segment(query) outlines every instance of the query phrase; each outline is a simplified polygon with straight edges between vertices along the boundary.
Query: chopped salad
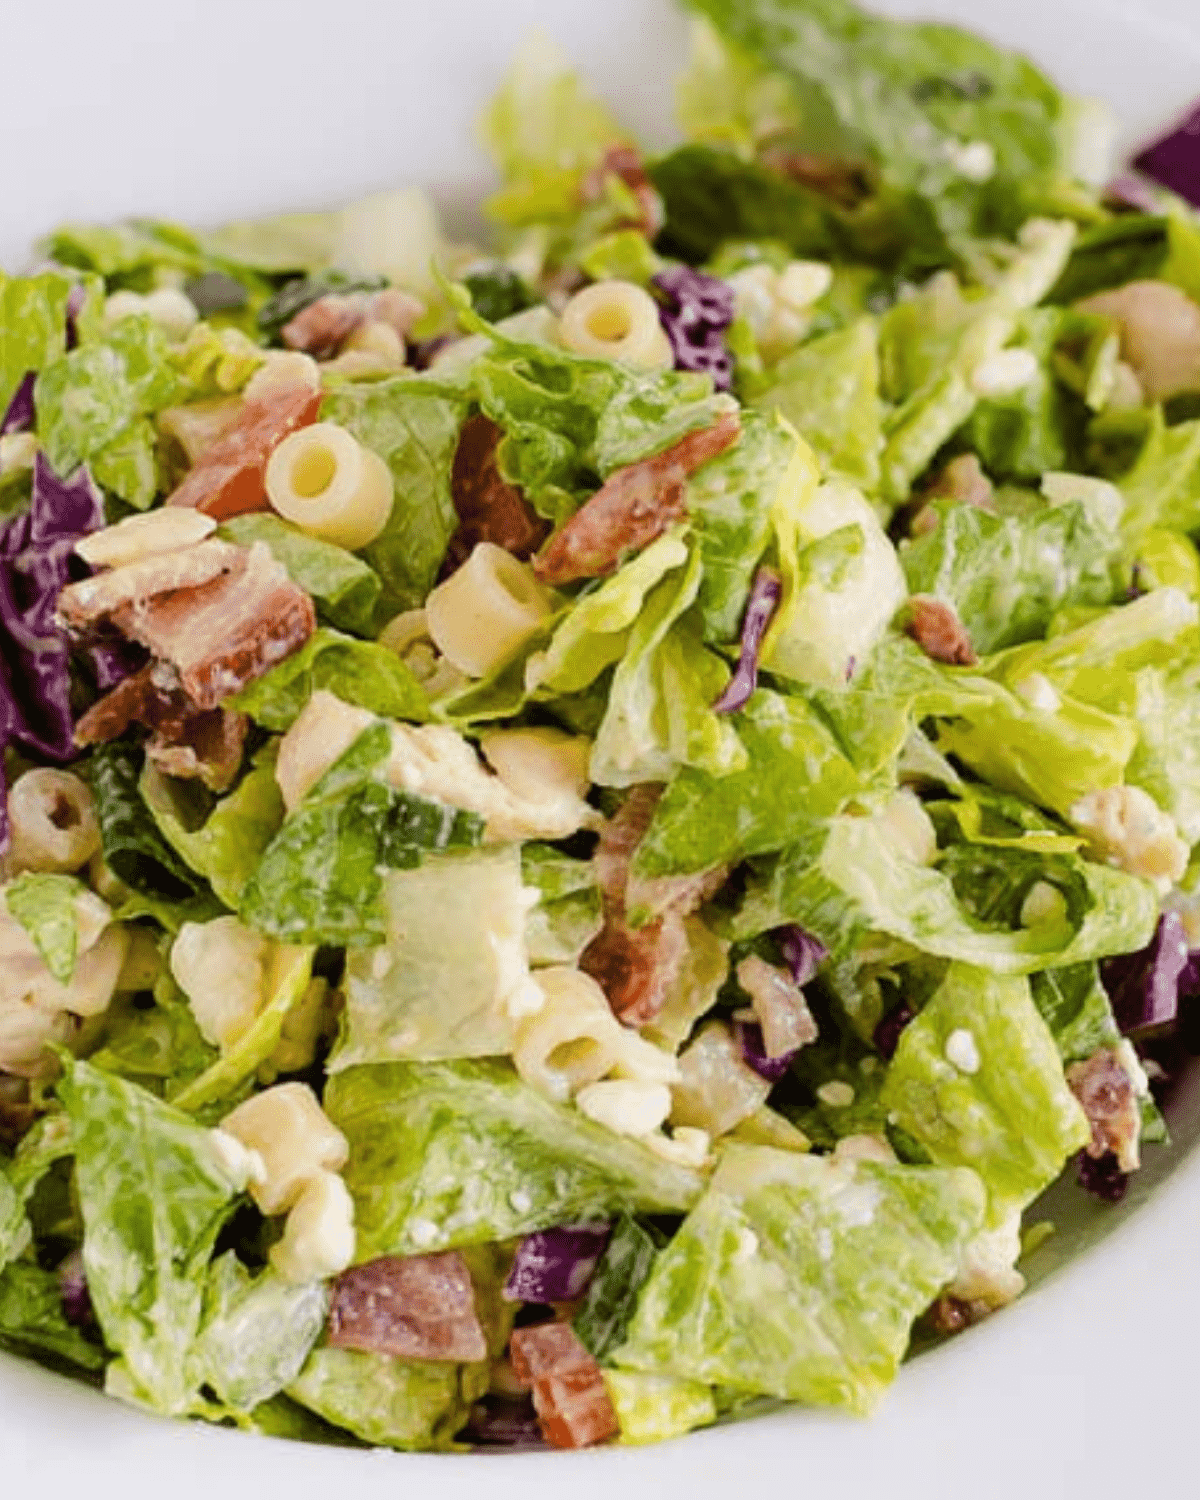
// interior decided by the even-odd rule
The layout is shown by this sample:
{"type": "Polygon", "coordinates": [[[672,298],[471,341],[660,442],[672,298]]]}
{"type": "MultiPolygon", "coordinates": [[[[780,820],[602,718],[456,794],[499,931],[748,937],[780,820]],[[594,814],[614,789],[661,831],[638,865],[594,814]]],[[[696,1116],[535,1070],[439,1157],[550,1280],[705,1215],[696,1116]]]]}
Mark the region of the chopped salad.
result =
{"type": "MultiPolygon", "coordinates": [[[[1064,1174],[1113,1200],[1167,1131],[1162,1113],[1200,968],[1200,221],[1182,196],[1198,175],[1110,178],[1110,122],[1098,104],[1065,96],[1027,60],[953,27],[873,18],[845,0],[692,0],[692,52],[677,90],[683,144],[648,156],[543,39],[523,51],[481,125],[500,174],[489,247],[452,242],[421,191],[207,231],[148,221],[56,229],[27,275],[0,275],[0,816],[0,1342],[150,1410],[294,1438],[410,1449],[649,1443],[711,1423],[765,1397],[868,1413],[916,1337],[958,1330],[1014,1300],[1037,1197],[1064,1174]]],[[[1179,166],[1178,139],[1141,159],[1179,166]]]]}

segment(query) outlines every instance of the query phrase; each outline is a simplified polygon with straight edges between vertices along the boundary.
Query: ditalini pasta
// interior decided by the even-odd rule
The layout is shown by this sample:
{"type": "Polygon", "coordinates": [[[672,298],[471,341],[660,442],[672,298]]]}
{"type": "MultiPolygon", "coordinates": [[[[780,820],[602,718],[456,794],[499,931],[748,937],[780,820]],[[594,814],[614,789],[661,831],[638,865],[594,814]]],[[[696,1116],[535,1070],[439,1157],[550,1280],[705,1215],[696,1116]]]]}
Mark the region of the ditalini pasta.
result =
{"type": "Polygon", "coordinates": [[[640,370],[659,370],[669,368],[672,362],[671,346],[660,322],[658,305],[650,294],[634,283],[618,280],[597,282],[576,293],[564,308],[560,319],[559,336],[569,350],[588,357],[611,359],[640,370]]]}
{"type": "Polygon", "coordinates": [[[429,594],[425,607],[429,634],[443,657],[470,677],[482,677],[515,654],[548,620],[554,609],[552,597],[536,579],[531,568],[494,543],[479,542],[463,565],[429,594]]]}
{"type": "Polygon", "coordinates": [[[12,871],[72,873],[85,865],[100,848],[100,830],[93,794],[87,783],[73,773],[50,768],[34,768],[18,778],[8,796],[8,814],[10,834],[8,862],[12,871]]]}
{"type": "Polygon", "coordinates": [[[324,421],[291,433],[275,449],[266,468],[266,491],[274,510],[309,534],[350,549],[362,548],[377,537],[386,524],[393,504],[394,485],[390,471],[381,456],[364,446],[345,428],[324,421]]]}

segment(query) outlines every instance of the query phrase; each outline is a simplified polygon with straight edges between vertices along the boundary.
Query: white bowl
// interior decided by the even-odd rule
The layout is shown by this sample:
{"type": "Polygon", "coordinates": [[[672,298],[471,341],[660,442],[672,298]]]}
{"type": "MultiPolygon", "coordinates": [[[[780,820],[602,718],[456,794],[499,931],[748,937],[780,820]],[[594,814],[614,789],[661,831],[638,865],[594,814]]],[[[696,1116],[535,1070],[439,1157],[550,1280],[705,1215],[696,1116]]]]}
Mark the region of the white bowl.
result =
{"type": "MultiPolygon", "coordinates": [[[[151,1418],[32,1366],[0,1355],[0,1494],[133,1500],[353,1494],[359,1500],[404,1494],[520,1500],[569,1492],[573,1499],[790,1494],[968,1500],[1105,1500],[1152,1488],[1182,1499],[1196,1494],[1194,1349],[1200,1345],[1200,1161],[1181,1162],[1200,1132],[1200,1077],[1192,1076],[1171,1109],[1175,1146],[1147,1150],[1147,1168],[1119,1210],[1062,1195],[1059,1235],[1039,1253],[1039,1275],[1071,1262],[1009,1311],[907,1367],[877,1416],[866,1423],[795,1409],[715,1429],[652,1449],[516,1456],[428,1456],[318,1449],[151,1418]]],[[[205,222],[286,208],[322,206],[373,188],[410,181],[430,185],[452,214],[462,213],[489,183],[471,126],[525,30],[537,23],[556,37],[637,131],[651,143],[670,138],[670,79],[682,59],[683,23],[666,0],[458,0],[453,6],[367,0],[281,5],[249,0],[28,3],[3,6],[0,139],[5,143],[0,265],[21,266],[35,237],[61,219],[145,214],[205,222]]],[[[1200,90],[1200,11],[1195,0],[1019,0],[985,8],[970,0],[876,0],[884,10],[957,19],[1027,51],[1070,89],[1103,95],[1119,109],[1129,145],[1172,117],[1200,90]]]]}

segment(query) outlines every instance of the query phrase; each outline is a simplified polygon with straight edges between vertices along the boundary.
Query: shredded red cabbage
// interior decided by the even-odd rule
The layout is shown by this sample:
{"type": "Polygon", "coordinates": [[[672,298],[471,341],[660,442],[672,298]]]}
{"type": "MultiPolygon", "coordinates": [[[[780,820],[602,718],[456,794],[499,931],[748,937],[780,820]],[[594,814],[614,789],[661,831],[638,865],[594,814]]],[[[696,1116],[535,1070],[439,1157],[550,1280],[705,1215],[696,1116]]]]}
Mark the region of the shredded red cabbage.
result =
{"type": "Polygon", "coordinates": [[[767,1056],[761,1026],[754,1022],[734,1020],[733,1027],[744,1063],[761,1077],[772,1083],[778,1082],[788,1070],[799,1049],[794,1049],[775,1058],[767,1056]]]}
{"type": "Polygon", "coordinates": [[[1110,1152],[1098,1158],[1092,1157],[1085,1151],[1080,1153],[1078,1160],[1079,1170],[1078,1183],[1088,1192],[1110,1203],[1118,1202],[1124,1197],[1128,1187],[1129,1177],[1119,1166],[1116,1155],[1110,1152]]]}
{"type": "Polygon", "coordinates": [[[77,322],[85,304],[87,296],[87,288],[81,283],[76,283],[69,292],[66,311],[65,344],[68,352],[76,348],[79,340],[77,322]]]}
{"type": "Polygon", "coordinates": [[[882,1057],[890,1061],[896,1051],[902,1032],[914,1018],[914,1011],[903,1001],[897,1008],[887,1014],[876,1026],[872,1038],[874,1045],[882,1057]]]}
{"type": "Polygon", "coordinates": [[[95,1321],[81,1250],[74,1250],[59,1265],[56,1272],[63,1314],[67,1322],[77,1327],[87,1327],[95,1321]]]}
{"type": "Polygon", "coordinates": [[[669,267],[653,278],[652,285],[662,294],[663,304],[660,308],[660,321],[671,345],[676,369],[711,374],[715,390],[726,391],[732,390],[733,359],[724,341],[724,334],[732,322],[734,314],[734,291],[726,282],[683,265],[669,267]]]}
{"type": "Polygon", "coordinates": [[[802,988],[814,978],[820,966],[828,956],[828,949],[820,940],[797,925],[791,924],[775,931],[774,935],[780,946],[783,956],[791,971],[795,983],[802,988]]]}
{"type": "Polygon", "coordinates": [[[1105,960],[1101,967],[1102,980],[1111,1000],[1115,1017],[1122,1032],[1128,1033],[1168,1024],[1176,1019],[1182,979],[1189,964],[1189,952],[1181,918],[1173,911],[1162,915],[1151,944],[1139,952],[1105,960]]]}
{"type": "Polygon", "coordinates": [[[488,1395],[472,1407],[464,1435],[481,1446],[511,1448],[544,1448],[546,1444],[531,1397],[527,1395],[517,1399],[488,1395]]]}
{"type": "Polygon", "coordinates": [[[729,713],[742,709],[757,688],[759,656],[764,636],[778,606],[782,593],[782,580],[773,569],[762,567],[757,571],[751,588],[742,626],[739,659],[734,673],[722,694],[713,705],[714,712],[729,713]]]}
{"type": "Polygon", "coordinates": [[[36,372],[30,371],[25,374],[14,393],[0,422],[0,437],[31,431],[35,423],[34,392],[36,372]]]}
{"type": "Polygon", "coordinates": [[[1147,176],[1195,205],[1200,206],[1200,104],[1196,104],[1170,132],[1146,148],[1134,158],[1133,165],[1147,176]]]}
{"type": "Polygon", "coordinates": [[[586,1290],[611,1235],[611,1224],[602,1223],[570,1227],[554,1228],[527,1235],[519,1246],[503,1291],[505,1300],[546,1304],[573,1300],[586,1290]]]}

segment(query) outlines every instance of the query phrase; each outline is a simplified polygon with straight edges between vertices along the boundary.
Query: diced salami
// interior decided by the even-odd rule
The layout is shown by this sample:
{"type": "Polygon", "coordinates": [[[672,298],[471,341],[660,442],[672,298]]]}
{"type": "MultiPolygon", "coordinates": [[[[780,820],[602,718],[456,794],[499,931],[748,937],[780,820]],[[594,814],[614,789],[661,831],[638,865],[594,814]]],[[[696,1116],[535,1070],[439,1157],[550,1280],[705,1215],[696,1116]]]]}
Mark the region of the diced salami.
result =
{"type": "Polygon", "coordinates": [[[510,1344],[510,1356],[516,1376],[532,1389],[533,1402],[543,1434],[552,1446],[565,1449],[589,1447],[616,1437],[621,1430],[598,1364],[567,1323],[549,1323],[514,1330],[510,1344]]]}
{"type": "Polygon", "coordinates": [[[931,659],[949,665],[970,666],[976,664],[978,659],[969,634],[953,607],[931,596],[917,595],[910,600],[911,618],[907,628],[908,633],[931,659]]]}
{"type": "Polygon", "coordinates": [[[449,544],[444,572],[452,572],[468,558],[478,543],[489,541],[523,560],[528,559],[544,541],[551,527],[530,506],[519,489],[507,483],[500,474],[496,462],[496,449],[504,434],[501,428],[481,413],[468,419],[462,430],[452,472],[452,496],[460,524],[449,544]]]}
{"type": "Polygon", "coordinates": [[[725,413],[711,426],[693,431],[662,453],[617,470],[561,529],[533,562],[534,571],[543,582],[554,585],[605,575],[616,567],[625,553],[645,547],[686,514],[686,481],[697,469],[732,446],[740,438],[740,422],[736,413],[725,413]]]}
{"type": "Polygon", "coordinates": [[[636,1029],[648,1024],[659,1014],[680,972],[688,951],[686,932],[681,917],[673,912],[640,928],[630,928],[620,917],[608,917],[602,930],[582,954],[578,966],[601,985],[616,1016],[626,1025],[636,1029]]]}
{"type": "Polygon", "coordinates": [[[237,423],[209,446],[170,497],[166,504],[195,507],[221,521],[245,513],[270,509],[263,481],[268,460],[279,443],[292,432],[317,420],[322,393],[305,384],[272,389],[256,399],[244,401],[237,423]]]}
{"type": "Polygon", "coordinates": [[[332,1346],[380,1353],[401,1359],[475,1363],[488,1357],[486,1341],[476,1310],[471,1276],[462,1255],[453,1250],[415,1257],[385,1256],[343,1272],[335,1281],[329,1320],[329,1342],[332,1346]]]}

